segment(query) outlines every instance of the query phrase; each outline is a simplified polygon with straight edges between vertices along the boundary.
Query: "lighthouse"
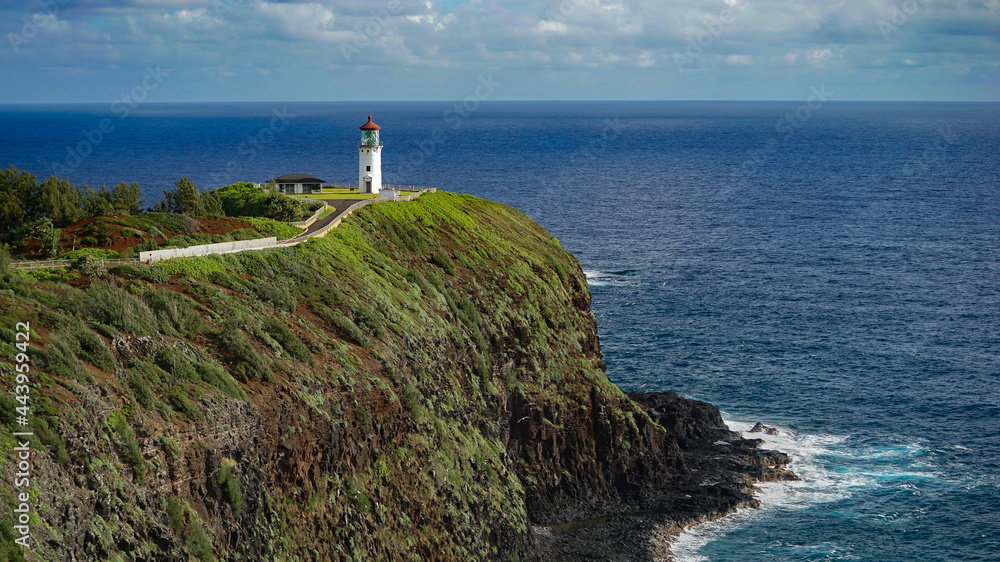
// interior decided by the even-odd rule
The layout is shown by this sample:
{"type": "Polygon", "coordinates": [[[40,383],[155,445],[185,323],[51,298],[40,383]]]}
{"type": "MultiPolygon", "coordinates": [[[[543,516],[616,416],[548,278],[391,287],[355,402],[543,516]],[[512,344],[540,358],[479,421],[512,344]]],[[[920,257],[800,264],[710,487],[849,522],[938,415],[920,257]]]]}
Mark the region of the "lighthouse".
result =
{"type": "Polygon", "coordinates": [[[361,141],[359,147],[359,180],[358,184],[360,193],[379,194],[382,187],[381,158],[382,145],[380,139],[380,127],[372,121],[372,116],[368,115],[368,122],[361,126],[361,141]]]}

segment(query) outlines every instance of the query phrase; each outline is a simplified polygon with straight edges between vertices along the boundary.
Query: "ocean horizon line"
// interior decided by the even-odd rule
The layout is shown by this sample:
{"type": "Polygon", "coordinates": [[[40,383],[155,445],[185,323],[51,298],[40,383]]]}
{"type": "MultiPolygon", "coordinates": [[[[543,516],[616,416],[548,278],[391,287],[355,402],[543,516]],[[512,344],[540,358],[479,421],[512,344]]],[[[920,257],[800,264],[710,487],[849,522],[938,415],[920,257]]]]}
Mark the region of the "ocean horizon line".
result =
{"type": "MultiPolygon", "coordinates": [[[[650,99],[522,99],[500,100],[480,100],[482,105],[496,105],[520,103],[569,103],[580,104],[603,103],[650,103],[714,104],[735,103],[756,104],[802,102],[802,97],[779,99],[650,99]]],[[[178,105],[212,105],[293,103],[298,104],[420,104],[455,103],[456,99],[434,99],[432,100],[191,100],[169,101],[143,101],[140,105],[149,106],[178,105]]],[[[864,104],[941,104],[992,105],[1000,104],[1000,100],[830,100],[823,102],[833,105],[864,104]]],[[[103,101],[71,102],[0,102],[0,107],[104,106],[114,101],[103,101]]]]}

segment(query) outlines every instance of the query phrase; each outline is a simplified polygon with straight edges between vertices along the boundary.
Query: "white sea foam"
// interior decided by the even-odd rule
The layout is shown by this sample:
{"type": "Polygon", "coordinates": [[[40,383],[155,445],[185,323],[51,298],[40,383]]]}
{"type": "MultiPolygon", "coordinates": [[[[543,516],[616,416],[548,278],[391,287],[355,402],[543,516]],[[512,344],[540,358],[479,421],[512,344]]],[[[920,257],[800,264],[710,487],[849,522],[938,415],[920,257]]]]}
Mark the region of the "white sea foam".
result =
{"type": "Polygon", "coordinates": [[[608,272],[597,270],[584,270],[588,285],[591,287],[614,286],[619,286],[628,284],[632,281],[630,278],[634,277],[635,271],[631,270],[612,272],[608,272]]]}
{"type": "Polygon", "coordinates": [[[762,448],[784,451],[794,459],[790,468],[803,480],[794,482],[761,483],[758,498],[761,502],[761,510],[747,509],[717,521],[696,526],[682,532],[672,549],[679,562],[692,562],[709,560],[700,551],[707,544],[738,528],[750,525],[770,525],[781,511],[799,510],[821,503],[838,501],[869,489],[883,485],[886,479],[933,478],[937,476],[933,466],[921,459],[928,451],[917,444],[882,447],[867,447],[853,448],[846,445],[848,436],[827,434],[801,434],[788,427],[777,426],[779,436],[746,432],[754,423],[740,420],[725,420],[730,429],[743,432],[745,438],[761,438],[764,442],[762,448]]]}

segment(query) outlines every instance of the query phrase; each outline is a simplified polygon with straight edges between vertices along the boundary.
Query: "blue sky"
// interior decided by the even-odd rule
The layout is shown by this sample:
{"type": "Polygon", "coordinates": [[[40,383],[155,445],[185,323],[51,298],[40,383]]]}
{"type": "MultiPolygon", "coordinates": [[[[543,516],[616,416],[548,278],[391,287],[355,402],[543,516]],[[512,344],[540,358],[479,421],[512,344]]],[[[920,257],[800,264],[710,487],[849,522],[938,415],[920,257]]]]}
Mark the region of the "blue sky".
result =
{"type": "Polygon", "coordinates": [[[451,100],[473,95],[484,77],[497,85],[490,99],[658,99],[792,100],[805,98],[814,86],[836,91],[836,100],[1000,100],[1000,0],[970,1],[906,0],[711,0],[707,1],[601,0],[351,0],[332,2],[237,0],[0,0],[0,54],[6,85],[0,92],[0,103],[71,102],[110,103],[124,95],[142,96],[142,101],[451,100]]]}

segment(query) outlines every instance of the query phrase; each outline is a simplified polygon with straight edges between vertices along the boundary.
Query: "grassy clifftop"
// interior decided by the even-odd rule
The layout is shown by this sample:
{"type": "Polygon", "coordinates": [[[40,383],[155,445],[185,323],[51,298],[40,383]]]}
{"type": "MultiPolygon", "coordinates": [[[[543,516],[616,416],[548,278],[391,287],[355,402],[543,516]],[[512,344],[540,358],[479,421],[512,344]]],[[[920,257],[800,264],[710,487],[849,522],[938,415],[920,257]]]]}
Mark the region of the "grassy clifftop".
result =
{"type": "MultiPolygon", "coordinates": [[[[286,249],[173,260],[149,267],[15,274],[0,269],[0,388],[1,470],[13,482],[13,367],[15,322],[30,322],[33,407],[32,548],[23,551],[27,559],[280,559],[284,560],[501,559],[537,557],[531,526],[650,506],[649,499],[685,473],[675,437],[605,378],[587,286],[578,263],[542,228],[509,206],[440,191],[407,203],[383,203],[367,206],[326,237],[286,249]]],[[[23,553],[11,544],[13,488],[0,487],[0,527],[7,556],[16,560],[23,553]]]]}

